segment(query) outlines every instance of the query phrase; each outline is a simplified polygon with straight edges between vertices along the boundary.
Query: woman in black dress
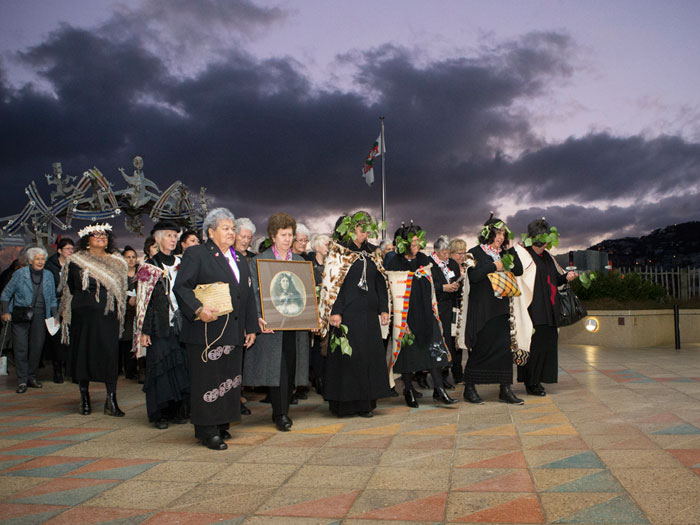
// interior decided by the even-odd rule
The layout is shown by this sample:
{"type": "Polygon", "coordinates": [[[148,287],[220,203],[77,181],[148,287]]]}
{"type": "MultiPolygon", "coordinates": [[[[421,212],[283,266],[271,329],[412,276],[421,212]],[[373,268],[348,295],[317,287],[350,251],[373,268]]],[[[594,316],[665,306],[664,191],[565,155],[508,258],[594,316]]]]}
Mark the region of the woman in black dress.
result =
{"type": "Polygon", "coordinates": [[[415,408],[419,406],[412,382],[413,373],[425,370],[429,370],[433,383],[433,400],[443,404],[452,404],[457,402],[445,392],[442,369],[449,365],[449,352],[444,341],[440,319],[436,316],[433,307],[434,290],[431,269],[431,259],[419,250],[425,247],[425,232],[411,222],[409,226],[403,226],[395,232],[395,243],[396,254],[389,262],[388,270],[413,272],[407,317],[408,328],[413,337],[412,343],[402,342],[400,352],[393,368],[394,372],[401,373],[404,384],[404,395],[407,406],[415,408]]]}
{"type": "Polygon", "coordinates": [[[513,379],[513,364],[511,352],[510,323],[510,299],[495,296],[488,274],[505,270],[512,264],[510,270],[515,275],[522,275],[523,271],[521,262],[514,248],[507,248],[513,235],[502,220],[494,218],[492,214],[479,235],[479,244],[468,251],[475,259],[475,266],[467,270],[470,287],[467,315],[467,327],[466,340],[470,351],[464,374],[465,384],[464,399],[469,402],[479,404],[483,403],[475,388],[476,384],[500,384],[499,401],[512,404],[522,404],[523,400],[516,397],[511,390],[513,379]]]}
{"type": "Polygon", "coordinates": [[[381,254],[376,247],[367,241],[369,233],[377,234],[377,224],[367,212],[360,211],[342,218],[335,224],[340,241],[332,244],[325,262],[324,280],[321,292],[321,307],[322,335],[328,330],[339,335],[342,325],[347,327],[347,338],[351,348],[351,355],[344,354],[340,347],[329,349],[326,360],[324,382],[324,397],[329,403],[330,411],[338,417],[356,415],[372,418],[377,399],[390,396],[388,372],[380,325],[388,325],[390,319],[388,292],[381,254]]]}
{"type": "Polygon", "coordinates": [[[89,394],[89,381],[105,382],[107,394],[104,407],[104,414],[120,417],[125,415],[117,405],[116,388],[118,374],[119,340],[125,314],[127,285],[127,262],[115,251],[110,224],[95,224],[80,230],[77,251],[69,257],[62,272],[63,294],[60,307],[62,319],[62,343],[71,345],[71,364],[73,381],[79,384],[81,399],[80,414],[87,415],[91,413],[91,404],[89,394]]]}
{"type": "Polygon", "coordinates": [[[578,278],[574,271],[562,273],[548,250],[552,248],[553,238],[558,239],[558,231],[550,226],[544,218],[532,222],[528,226],[528,235],[525,239],[526,249],[532,260],[522,261],[526,270],[534,264],[535,274],[532,301],[528,309],[534,328],[530,346],[530,356],[524,367],[518,367],[518,382],[524,382],[528,395],[545,396],[546,392],[541,383],[558,383],[558,335],[560,299],[557,287],[578,278]]]}

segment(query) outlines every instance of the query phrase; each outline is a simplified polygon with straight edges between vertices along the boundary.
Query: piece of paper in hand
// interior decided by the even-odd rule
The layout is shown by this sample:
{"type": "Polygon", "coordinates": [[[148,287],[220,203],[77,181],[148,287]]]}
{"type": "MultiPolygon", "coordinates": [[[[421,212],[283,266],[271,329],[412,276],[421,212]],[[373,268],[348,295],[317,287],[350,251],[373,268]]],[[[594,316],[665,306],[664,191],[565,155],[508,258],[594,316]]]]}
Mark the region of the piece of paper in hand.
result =
{"type": "Polygon", "coordinates": [[[44,320],[48,331],[51,336],[54,336],[58,331],[60,327],[60,324],[55,317],[51,317],[44,320]]]}

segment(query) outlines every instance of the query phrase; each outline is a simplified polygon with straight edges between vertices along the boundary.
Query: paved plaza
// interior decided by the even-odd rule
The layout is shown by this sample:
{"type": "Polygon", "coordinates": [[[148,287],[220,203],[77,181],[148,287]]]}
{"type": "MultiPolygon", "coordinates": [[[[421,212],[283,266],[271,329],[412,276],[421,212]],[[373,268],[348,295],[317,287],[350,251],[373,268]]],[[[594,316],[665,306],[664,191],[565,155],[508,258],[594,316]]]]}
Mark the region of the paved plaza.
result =
{"type": "MultiPolygon", "coordinates": [[[[92,385],[94,415],[77,415],[79,397],[76,385],[51,383],[50,367],[42,370],[45,387],[15,395],[14,374],[0,378],[0,520],[4,523],[260,523],[306,524],[317,523],[700,523],[700,345],[691,345],[678,353],[673,348],[633,350],[571,345],[560,348],[560,382],[547,388],[551,394],[543,398],[526,397],[520,384],[513,390],[527,401],[522,407],[497,403],[497,386],[478,388],[487,404],[476,406],[461,402],[453,407],[435,407],[427,390],[419,409],[408,409],[400,397],[381,401],[373,418],[334,418],[316,393],[292,408],[293,432],[279,433],[271,424],[271,408],[253,394],[248,405],[254,412],[231,430],[233,437],[227,451],[211,451],[195,442],[190,424],[158,430],[147,424],[144,395],[136,382],[120,379],[118,397],[126,418],[102,416],[103,386],[92,385]]],[[[452,394],[461,397],[461,384],[452,394]]]]}

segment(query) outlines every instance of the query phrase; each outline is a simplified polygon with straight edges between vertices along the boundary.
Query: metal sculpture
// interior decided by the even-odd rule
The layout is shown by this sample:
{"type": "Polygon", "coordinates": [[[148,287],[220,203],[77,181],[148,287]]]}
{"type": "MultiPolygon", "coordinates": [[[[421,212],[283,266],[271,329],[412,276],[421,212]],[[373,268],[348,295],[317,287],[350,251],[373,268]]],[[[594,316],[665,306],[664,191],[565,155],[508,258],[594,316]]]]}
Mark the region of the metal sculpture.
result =
{"type": "Polygon", "coordinates": [[[0,218],[0,246],[22,246],[31,241],[41,246],[54,242],[53,228],[63,231],[72,229],[73,220],[96,222],[125,215],[125,226],[129,231],[142,235],[144,223],[141,215],[149,215],[153,221],[166,219],[194,229],[199,229],[208,209],[205,186],[200,188],[198,208],[193,204],[188,188],[180,181],[173,182],[163,193],[154,182],[144,176],[143,169],[143,157],[137,156],[133,158],[134,174],[129,176],[122,167],[118,169],[128,187],[113,192],[112,185],[97,167],[86,170],[75,185],[76,177],[63,174],[62,165],[58,162],[52,164],[53,174],[45,174],[47,184],[54,189],[50,193],[50,204],[46,203],[39,193],[36,183],[33,181],[24,189],[29,201],[19,213],[0,218]]]}

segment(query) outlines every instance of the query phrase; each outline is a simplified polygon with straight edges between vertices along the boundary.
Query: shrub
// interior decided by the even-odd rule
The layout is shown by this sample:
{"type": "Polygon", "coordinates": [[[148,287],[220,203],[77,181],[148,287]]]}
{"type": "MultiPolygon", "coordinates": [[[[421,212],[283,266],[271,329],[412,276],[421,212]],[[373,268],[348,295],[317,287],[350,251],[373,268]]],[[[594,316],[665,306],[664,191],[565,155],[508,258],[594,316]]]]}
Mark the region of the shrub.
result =
{"type": "Polygon", "coordinates": [[[590,288],[585,289],[577,280],[573,282],[573,288],[578,297],[582,300],[589,300],[609,298],[619,301],[649,301],[661,302],[668,296],[665,287],[643,279],[636,273],[620,274],[619,270],[612,272],[599,272],[596,280],[592,281],[590,288]]]}

